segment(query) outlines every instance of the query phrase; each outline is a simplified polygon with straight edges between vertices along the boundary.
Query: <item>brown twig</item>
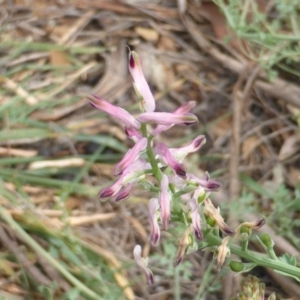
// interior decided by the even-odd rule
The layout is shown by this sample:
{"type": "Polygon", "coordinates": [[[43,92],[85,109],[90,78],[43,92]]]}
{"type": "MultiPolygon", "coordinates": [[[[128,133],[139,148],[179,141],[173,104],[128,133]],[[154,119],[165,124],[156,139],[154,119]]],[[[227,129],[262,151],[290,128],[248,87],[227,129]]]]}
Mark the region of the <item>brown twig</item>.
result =
{"type": "MultiPolygon", "coordinates": [[[[240,185],[239,174],[241,137],[242,119],[242,109],[248,101],[255,81],[260,71],[260,66],[256,66],[250,73],[250,75],[247,80],[244,88],[242,93],[241,91],[243,83],[246,77],[249,73],[250,67],[246,68],[244,72],[241,73],[235,86],[233,90],[233,114],[231,147],[229,171],[230,175],[229,197],[229,201],[234,201],[238,199],[240,192],[240,185]]],[[[223,299],[229,299],[233,292],[237,290],[238,284],[240,280],[234,273],[230,273],[229,275],[224,278],[223,293],[223,299]]],[[[239,221],[235,214],[231,213],[229,217],[229,225],[235,228],[238,226],[239,221]]]]}

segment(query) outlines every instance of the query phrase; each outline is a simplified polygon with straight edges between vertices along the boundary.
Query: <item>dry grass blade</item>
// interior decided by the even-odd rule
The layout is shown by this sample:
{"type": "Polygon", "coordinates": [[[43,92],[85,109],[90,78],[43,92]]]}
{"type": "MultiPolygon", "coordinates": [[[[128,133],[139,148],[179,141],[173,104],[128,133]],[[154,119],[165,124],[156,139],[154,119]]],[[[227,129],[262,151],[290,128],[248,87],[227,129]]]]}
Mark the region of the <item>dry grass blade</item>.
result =
{"type": "Polygon", "coordinates": [[[15,94],[25,99],[26,103],[29,105],[33,105],[37,104],[39,100],[37,98],[30,94],[24,89],[11,79],[2,77],[1,79],[0,77],[0,81],[4,82],[5,86],[5,87],[14,92],[15,92],[15,94]]]}
{"type": "MultiPolygon", "coordinates": [[[[10,237],[8,235],[5,231],[3,224],[0,227],[0,238],[2,243],[16,256],[17,260],[21,263],[22,267],[27,268],[28,272],[32,277],[38,284],[46,285],[46,286],[51,284],[51,280],[46,276],[34,265],[35,263],[29,260],[24,254],[21,250],[17,243],[10,237]]],[[[10,229],[10,234],[12,234],[12,232],[10,229]]]]}
{"type": "MultiPolygon", "coordinates": [[[[94,251],[103,257],[108,260],[109,264],[116,270],[120,270],[122,266],[118,259],[109,251],[105,250],[98,246],[89,242],[82,238],[81,241],[82,244],[94,251]]],[[[134,300],[136,298],[135,297],[134,293],[129,284],[129,282],[126,277],[122,272],[116,271],[115,271],[114,275],[116,280],[118,283],[124,290],[123,292],[126,299],[130,300],[134,300]]]]}

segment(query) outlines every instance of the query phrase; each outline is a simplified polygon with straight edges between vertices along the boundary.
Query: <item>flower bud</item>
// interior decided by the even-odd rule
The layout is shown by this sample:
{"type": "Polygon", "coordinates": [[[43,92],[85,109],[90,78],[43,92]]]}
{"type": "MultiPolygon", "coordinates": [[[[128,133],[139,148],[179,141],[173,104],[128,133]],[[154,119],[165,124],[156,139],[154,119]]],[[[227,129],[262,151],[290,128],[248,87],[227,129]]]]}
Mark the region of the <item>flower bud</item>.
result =
{"type": "Polygon", "coordinates": [[[273,293],[269,295],[268,300],[276,300],[276,295],[273,291],[273,293]]]}
{"type": "Polygon", "coordinates": [[[203,212],[206,216],[208,216],[216,222],[219,227],[221,231],[228,235],[234,235],[235,233],[235,231],[228,226],[224,221],[221,215],[220,214],[219,209],[214,207],[214,206],[209,198],[207,198],[206,200],[205,198],[203,212]]]}
{"type": "Polygon", "coordinates": [[[250,237],[248,233],[242,233],[242,235],[241,233],[239,237],[240,241],[244,242],[248,241],[250,237]]]}
{"type": "Polygon", "coordinates": [[[164,229],[167,230],[170,220],[170,216],[171,212],[170,209],[171,201],[171,197],[169,191],[169,186],[168,188],[169,183],[167,175],[163,174],[161,184],[161,191],[159,197],[159,201],[161,212],[161,222],[164,229]]]}
{"type": "Polygon", "coordinates": [[[186,253],[187,249],[192,242],[190,235],[193,229],[192,230],[192,226],[189,226],[185,231],[178,241],[178,248],[176,256],[174,260],[173,265],[175,267],[179,265],[182,260],[185,253],[186,253]]]}
{"type": "Polygon", "coordinates": [[[244,266],[243,263],[236,261],[231,261],[229,265],[231,270],[234,272],[237,272],[238,273],[243,271],[244,270],[244,266]]]}
{"type": "Polygon", "coordinates": [[[230,250],[227,244],[229,240],[229,236],[228,236],[223,239],[221,244],[218,248],[217,252],[218,252],[217,258],[218,266],[218,270],[219,272],[225,262],[225,258],[230,255],[230,250]]]}
{"type": "Polygon", "coordinates": [[[151,286],[154,282],[154,277],[152,271],[147,267],[148,263],[148,258],[144,258],[141,256],[142,252],[141,246],[140,245],[136,245],[133,251],[134,258],[136,262],[139,266],[144,272],[146,276],[148,282],[151,286]]]}
{"type": "Polygon", "coordinates": [[[200,216],[198,212],[198,204],[196,200],[197,199],[192,198],[188,201],[188,205],[191,211],[190,214],[191,216],[194,233],[197,239],[202,240],[203,238],[203,236],[201,226],[201,221],[200,216]]]}
{"type": "Polygon", "coordinates": [[[154,198],[151,198],[148,205],[149,216],[151,228],[151,232],[150,239],[153,246],[154,246],[158,245],[160,238],[160,229],[158,223],[158,217],[157,215],[159,206],[158,199],[154,198]]]}
{"type": "Polygon", "coordinates": [[[240,232],[241,234],[246,233],[247,235],[251,235],[251,230],[248,226],[244,225],[243,224],[240,228],[240,232]]]}
{"type": "Polygon", "coordinates": [[[260,240],[267,249],[272,248],[273,248],[274,244],[274,243],[269,233],[265,232],[266,233],[263,233],[259,236],[260,240]]]}
{"type": "Polygon", "coordinates": [[[205,217],[206,221],[209,226],[214,227],[216,225],[216,221],[209,216],[205,215],[205,217]]]}

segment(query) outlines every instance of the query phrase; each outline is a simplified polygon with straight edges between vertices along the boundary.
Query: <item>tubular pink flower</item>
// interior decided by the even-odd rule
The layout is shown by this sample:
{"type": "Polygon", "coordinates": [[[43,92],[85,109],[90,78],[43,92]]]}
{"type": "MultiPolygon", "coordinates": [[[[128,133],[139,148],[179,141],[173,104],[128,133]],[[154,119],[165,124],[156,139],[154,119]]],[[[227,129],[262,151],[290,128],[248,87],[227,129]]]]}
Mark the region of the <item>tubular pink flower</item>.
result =
{"type": "Polygon", "coordinates": [[[206,172],[204,179],[201,179],[190,173],[186,174],[188,182],[194,182],[198,184],[206,191],[213,191],[217,190],[221,187],[221,183],[216,181],[210,180],[209,178],[209,174],[206,172]]]}
{"type": "Polygon", "coordinates": [[[185,178],[180,177],[174,174],[175,175],[168,175],[169,183],[173,184],[175,186],[177,190],[181,190],[186,186],[186,182],[185,178]]]}
{"type": "Polygon", "coordinates": [[[190,144],[184,147],[178,148],[171,148],[169,149],[173,156],[180,162],[182,162],[185,157],[190,153],[198,151],[202,145],[204,145],[206,142],[205,136],[203,135],[199,135],[201,136],[196,137],[190,144]]]}
{"type": "Polygon", "coordinates": [[[144,177],[143,171],[150,168],[150,165],[146,163],[144,159],[138,159],[130,165],[124,170],[122,174],[114,184],[100,191],[99,196],[101,198],[106,198],[115,196],[121,190],[123,186],[127,186],[128,184],[137,182],[144,177]]]}
{"type": "Polygon", "coordinates": [[[113,169],[113,173],[114,175],[118,175],[122,174],[123,171],[135,161],[139,158],[140,153],[146,149],[147,145],[147,138],[144,138],[139,141],[127,152],[123,158],[113,169]]]}
{"type": "Polygon", "coordinates": [[[185,231],[178,241],[178,248],[176,256],[174,260],[173,265],[174,267],[178,266],[181,262],[185,253],[192,242],[190,235],[192,231],[192,229],[190,225],[185,231]]]}
{"type": "MultiPolygon", "coordinates": [[[[188,113],[195,107],[196,103],[195,101],[189,101],[183,105],[173,112],[173,114],[183,114],[188,113]]],[[[158,125],[152,133],[153,136],[155,136],[161,133],[162,132],[167,130],[171,128],[174,124],[170,125],[158,125]]]]}
{"type": "Polygon", "coordinates": [[[157,217],[157,213],[159,206],[158,199],[154,198],[151,198],[148,205],[149,216],[151,228],[151,232],[150,239],[153,246],[157,246],[159,244],[160,236],[160,229],[158,223],[157,217]]]}
{"type": "Polygon", "coordinates": [[[185,176],[186,175],[186,171],[184,169],[183,165],[176,160],[166,145],[162,143],[158,143],[155,149],[156,154],[158,154],[163,162],[164,163],[167,165],[168,165],[175,171],[177,175],[181,176],[185,176]]]}
{"type": "Polygon", "coordinates": [[[258,220],[249,222],[244,222],[238,226],[235,230],[235,231],[237,234],[237,236],[240,236],[243,232],[247,232],[249,237],[252,233],[252,229],[257,229],[261,227],[266,224],[266,219],[264,218],[258,220]],[[245,230],[246,229],[248,230],[245,230]]]}
{"type": "Polygon", "coordinates": [[[143,110],[147,112],[153,112],[155,109],[155,100],[143,73],[141,63],[138,54],[134,51],[130,51],[129,56],[129,70],[133,78],[134,82],[133,84],[139,98],[141,98],[141,105],[143,110]]]}
{"type": "Polygon", "coordinates": [[[162,112],[147,112],[139,115],[137,119],[142,123],[149,122],[155,123],[163,125],[176,125],[174,124],[190,125],[194,123],[198,122],[198,120],[196,116],[192,114],[188,113],[182,114],[178,114],[162,112]]]}
{"type": "Polygon", "coordinates": [[[219,208],[215,208],[210,199],[208,198],[204,200],[204,204],[203,213],[215,221],[219,227],[221,231],[228,235],[234,235],[236,232],[227,225],[224,221],[219,211],[219,208]]]}
{"type": "Polygon", "coordinates": [[[144,258],[141,256],[142,250],[140,245],[136,245],[133,251],[134,258],[139,267],[143,270],[146,276],[148,283],[152,285],[154,283],[154,279],[152,271],[147,267],[148,263],[148,258],[144,258]]]}
{"type": "Polygon", "coordinates": [[[125,134],[131,139],[135,142],[137,142],[143,138],[143,137],[140,131],[135,128],[131,126],[126,126],[125,129],[125,134]]]}
{"type": "Polygon", "coordinates": [[[201,223],[200,216],[198,212],[198,204],[196,199],[195,198],[191,198],[188,202],[188,205],[191,211],[191,216],[194,233],[196,237],[200,240],[204,239],[203,238],[203,236],[201,228],[201,223]]]}
{"type": "Polygon", "coordinates": [[[119,190],[119,191],[115,196],[115,201],[118,202],[122,200],[122,201],[128,199],[128,198],[132,193],[135,187],[135,184],[133,183],[131,183],[127,185],[119,190]]]}
{"type": "Polygon", "coordinates": [[[88,98],[91,105],[107,113],[113,117],[119,120],[120,120],[127,125],[139,129],[141,125],[131,114],[122,108],[115,106],[111,104],[105,100],[95,95],[88,95],[87,98],[88,98]]]}
{"type": "Polygon", "coordinates": [[[161,213],[161,219],[162,225],[165,230],[167,230],[170,220],[170,206],[171,198],[168,189],[169,189],[168,184],[169,186],[169,183],[167,175],[163,174],[162,176],[161,185],[161,190],[159,198],[161,213]]]}
{"type": "Polygon", "coordinates": [[[114,184],[106,188],[102,189],[99,193],[99,198],[106,198],[115,196],[119,191],[122,187],[123,177],[120,177],[114,184]]]}

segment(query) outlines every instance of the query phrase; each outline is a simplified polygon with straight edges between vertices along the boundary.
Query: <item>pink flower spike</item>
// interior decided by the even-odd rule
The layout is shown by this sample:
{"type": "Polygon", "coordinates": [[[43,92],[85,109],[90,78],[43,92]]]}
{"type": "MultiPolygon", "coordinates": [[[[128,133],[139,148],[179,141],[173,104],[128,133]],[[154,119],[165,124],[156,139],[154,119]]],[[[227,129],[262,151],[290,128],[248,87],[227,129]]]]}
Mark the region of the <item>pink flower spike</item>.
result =
{"type": "Polygon", "coordinates": [[[179,161],[182,162],[185,157],[190,153],[198,151],[202,145],[204,145],[206,142],[205,136],[203,135],[199,135],[201,136],[196,137],[190,144],[184,147],[178,148],[171,148],[170,151],[175,158],[179,161]]]}
{"type": "Polygon", "coordinates": [[[162,225],[165,230],[167,230],[170,220],[170,205],[171,199],[168,189],[169,191],[169,183],[167,175],[163,174],[162,176],[161,185],[161,190],[159,198],[160,205],[161,211],[161,219],[162,225]]]}
{"type": "Polygon", "coordinates": [[[147,112],[139,115],[137,119],[142,123],[150,122],[159,124],[164,125],[176,125],[174,124],[190,125],[194,123],[198,122],[198,120],[196,116],[192,114],[188,113],[182,114],[178,114],[162,112],[147,112]]]}
{"type": "Polygon", "coordinates": [[[142,139],[143,137],[140,131],[135,128],[130,126],[126,126],[125,129],[125,134],[131,139],[135,142],[136,142],[142,139]]]}
{"type": "MultiPolygon", "coordinates": [[[[188,113],[195,107],[196,103],[195,101],[189,101],[183,105],[173,112],[175,114],[181,114],[188,113]]],[[[171,128],[174,124],[170,125],[158,125],[152,133],[153,136],[156,136],[162,132],[167,130],[171,128]]]]}
{"type": "Polygon", "coordinates": [[[185,177],[184,176],[186,175],[186,171],[184,169],[183,165],[176,160],[166,145],[162,143],[158,143],[155,149],[156,154],[158,154],[164,163],[168,165],[175,171],[177,175],[185,177]]]}
{"type": "Polygon", "coordinates": [[[150,237],[151,243],[153,246],[157,246],[159,244],[160,236],[160,230],[157,219],[157,213],[159,206],[158,199],[154,198],[151,198],[148,205],[150,223],[151,225],[151,233],[150,237]]]}
{"type": "Polygon", "coordinates": [[[146,259],[142,257],[141,256],[142,250],[140,245],[136,245],[133,251],[134,258],[139,267],[143,270],[146,276],[148,283],[152,285],[154,283],[154,279],[152,271],[147,267],[148,263],[148,258],[146,259]]]}
{"type": "Polygon", "coordinates": [[[139,97],[141,98],[142,104],[141,104],[143,111],[149,112],[153,112],[155,109],[155,100],[143,73],[141,63],[138,54],[134,51],[130,51],[129,56],[129,70],[133,78],[134,82],[134,87],[139,97]]]}
{"type": "Polygon", "coordinates": [[[203,238],[203,236],[201,228],[201,223],[200,216],[198,212],[198,204],[196,199],[195,198],[191,198],[188,203],[189,207],[191,211],[191,216],[194,233],[196,237],[200,240],[204,239],[203,238]]]}
{"type": "Polygon", "coordinates": [[[122,187],[116,195],[115,200],[117,202],[118,202],[122,200],[122,201],[128,199],[132,193],[134,189],[135,185],[136,184],[132,183],[130,184],[129,184],[123,188],[122,187]]]}
{"type": "Polygon", "coordinates": [[[114,175],[118,175],[122,174],[122,172],[136,160],[137,160],[141,152],[145,150],[147,146],[147,138],[143,138],[134,145],[133,148],[128,151],[123,158],[113,169],[113,173],[114,175]]]}
{"type": "Polygon", "coordinates": [[[95,95],[88,95],[87,97],[89,100],[90,104],[96,108],[101,110],[107,113],[113,117],[119,120],[120,120],[127,125],[139,129],[141,125],[130,113],[123,109],[119,107],[115,106],[111,104],[105,100],[95,95]]]}

